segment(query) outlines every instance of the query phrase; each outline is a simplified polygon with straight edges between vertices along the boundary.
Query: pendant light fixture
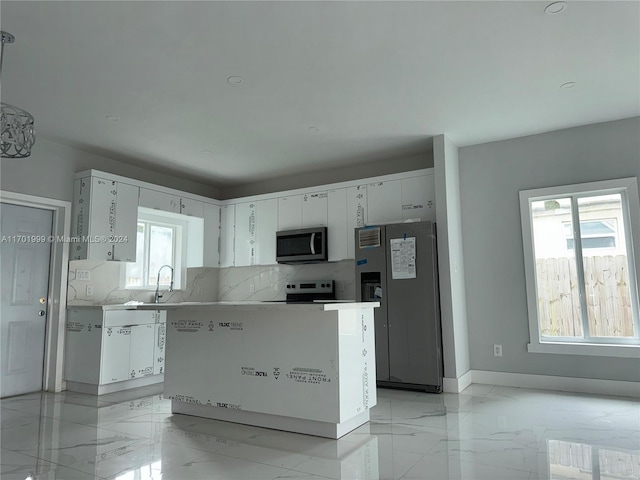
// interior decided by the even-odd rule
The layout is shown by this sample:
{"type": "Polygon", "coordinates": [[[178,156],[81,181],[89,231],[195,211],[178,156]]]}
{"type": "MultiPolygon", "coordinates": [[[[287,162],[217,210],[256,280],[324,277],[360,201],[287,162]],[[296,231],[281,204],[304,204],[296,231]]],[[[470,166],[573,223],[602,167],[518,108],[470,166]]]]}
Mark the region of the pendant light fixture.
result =
{"type": "MultiPolygon", "coordinates": [[[[1,114],[0,123],[1,129],[0,156],[4,158],[25,158],[31,156],[31,149],[35,142],[34,117],[28,112],[12,105],[0,101],[1,107],[1,114]]],[[[9,33],[1,31],[0,70],[0,79],[1,77],[5,44],[10,44],[15,42],[15,37],[9,33]]]]}

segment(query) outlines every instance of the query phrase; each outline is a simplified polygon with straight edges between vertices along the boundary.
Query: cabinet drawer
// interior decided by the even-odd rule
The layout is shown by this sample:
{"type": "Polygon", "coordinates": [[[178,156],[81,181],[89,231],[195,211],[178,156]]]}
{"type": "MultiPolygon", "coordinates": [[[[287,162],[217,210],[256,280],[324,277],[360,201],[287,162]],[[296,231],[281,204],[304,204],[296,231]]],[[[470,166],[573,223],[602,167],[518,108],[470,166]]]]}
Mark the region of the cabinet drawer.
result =
{"type": "Polygon", "coordinates": [[[114,310],[110,311],[106,311],[104,315],[104,327],[109,327],[131,325],[140,325],[156,323],[156,319],[157,315],[156,311],[119,310],[114,310]]]}

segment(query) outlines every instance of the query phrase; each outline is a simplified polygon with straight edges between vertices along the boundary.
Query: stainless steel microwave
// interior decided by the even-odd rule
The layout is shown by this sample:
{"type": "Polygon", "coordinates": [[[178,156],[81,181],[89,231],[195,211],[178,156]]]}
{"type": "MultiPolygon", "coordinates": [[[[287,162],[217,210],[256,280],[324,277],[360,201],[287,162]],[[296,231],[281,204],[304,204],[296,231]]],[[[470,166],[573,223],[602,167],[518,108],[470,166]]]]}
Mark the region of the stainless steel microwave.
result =
{"type": "Polygon", "coordinates": [[[327,227],[315,227],[309,228],[276,232],[276,259],[278,263],[311,263],[328,261],[327,248],[327,227]]]}

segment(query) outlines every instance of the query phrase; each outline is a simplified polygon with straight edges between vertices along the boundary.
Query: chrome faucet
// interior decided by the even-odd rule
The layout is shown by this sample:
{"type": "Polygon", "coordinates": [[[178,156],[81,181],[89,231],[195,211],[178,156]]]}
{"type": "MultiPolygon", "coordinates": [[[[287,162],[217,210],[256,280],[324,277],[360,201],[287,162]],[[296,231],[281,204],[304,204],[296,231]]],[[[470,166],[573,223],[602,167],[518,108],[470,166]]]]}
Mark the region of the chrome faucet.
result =
{"type": "Polygon", "coordinates": [[[157,276],[157,286],[154,297],[154,303],[160,303],[160,299],[165,295],[160,293],[160,274],[163,268],[168,267],[171,271],[171,275],[170,284],[168,292],[172,292],[174,284],[174,268],[169,265],[164,265],[159,268],[157,276]]]}

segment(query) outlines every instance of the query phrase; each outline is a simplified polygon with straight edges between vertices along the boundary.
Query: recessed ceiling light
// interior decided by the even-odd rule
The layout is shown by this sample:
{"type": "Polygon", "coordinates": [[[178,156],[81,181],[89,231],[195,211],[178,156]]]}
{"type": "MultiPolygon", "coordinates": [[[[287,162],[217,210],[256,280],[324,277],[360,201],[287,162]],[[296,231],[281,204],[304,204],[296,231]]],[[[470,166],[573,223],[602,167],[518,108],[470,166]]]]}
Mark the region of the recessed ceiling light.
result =
{"type": "Polygon", "coordinates": [[[320,130],[320,128],[316,126],[310,126],[309,128],[308,126],[308,131],[312,133],[318,133],[320,130]]]}
{"type": "Polygon", "coordinates": [[[544,12],[551,15],[558,14],[564,11],[567,7],[567,3],[563,1],[557,1],[559,2],[555,2],[551,3],[545,7],[544,12]]]}
{"type": "Polygon", "coordinates": [[[229,78],[228,76],[227,82],[233,85],[239,85],[243,83],[244,81],[245,80],[241,77],[237,76],[230,76],[229,78]]]}
{"type": "Polygon", "coordinates": [[[565,89],[570,89],[575,87],[576,86],[576,82],[566,82],[561,85],[560,88],[565,89]]]}
{"type": "Polygon", "coordinates": [[[112,115],[108,115],[104,118],[114,123],[119,121],[120,119],[119,117],[112,115]]]}

